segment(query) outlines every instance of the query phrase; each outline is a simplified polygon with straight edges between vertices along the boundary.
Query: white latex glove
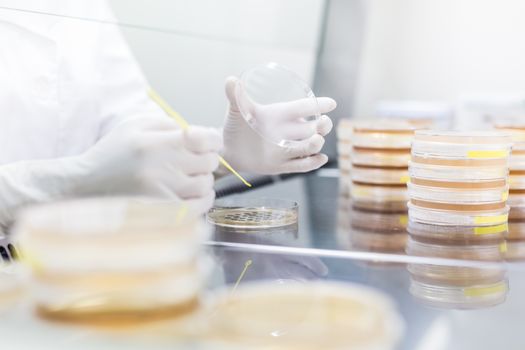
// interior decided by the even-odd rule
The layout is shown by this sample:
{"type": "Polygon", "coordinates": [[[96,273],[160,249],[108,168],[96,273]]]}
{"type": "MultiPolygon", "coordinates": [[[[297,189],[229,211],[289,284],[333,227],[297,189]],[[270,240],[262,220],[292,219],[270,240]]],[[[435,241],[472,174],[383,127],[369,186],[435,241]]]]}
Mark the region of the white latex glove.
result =
{"type": "Polygon", "coordinates": [[[280,146],[265,139],[251,128],[241,114],[235,94],[236,86],[240,82],[234,77],[229,77],[226,81],[225,91],[229,101],[229,106],[223,131],[224,145],[223,156],[236,170],[268,175],[286,173],[308,172],[319,168],[328,161],[327,155],[320,153],[325,141],[323,137],[330,132],[333,126],[329,117],[323,114],[334,110],[337,104],[333,99],[324,97],[317,98],[322,116],[317,123],[317,129],[305,128],[303,123],[297,122],[299,118],[309,116],[314,114],[316,106],[312,106],[311,101],[307,99],[255,108],[254,113],[265,113],[272,119],[272,123],[280,126],[273,129],[279,134],[279,138],[299,141],[290,146],[280,146]]]}
{"type": "Polygon", "coordinates": [[[205,213],[212,205],[215,195],[213,188],[214,179],[212,173],[218,166],[218,152],[222,145],[220,133],[213,129],[194,127],[181,131],[171,120],[150,119],[145,118],[126,122],[115,128],[84,154],[74,157],[46,160],[19,162],[0,166],[0,227],[5,227],[12,223],[16,210],[26,205],[75,196],[98,195],[104,194],[150,196],[177,201],[184,201],[192,215],[205,213]]]}

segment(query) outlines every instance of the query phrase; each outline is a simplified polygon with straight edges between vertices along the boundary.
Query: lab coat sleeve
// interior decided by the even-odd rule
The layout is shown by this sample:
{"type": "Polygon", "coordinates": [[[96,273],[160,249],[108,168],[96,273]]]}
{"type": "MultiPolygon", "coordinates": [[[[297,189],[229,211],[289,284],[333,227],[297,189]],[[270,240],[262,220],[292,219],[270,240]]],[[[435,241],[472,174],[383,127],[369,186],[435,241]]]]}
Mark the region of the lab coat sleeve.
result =
{"type": "Polygon", "coordinates": [[[0,231],[6,232],[8,227],[14,222],[16,211],[28,205],[42,203],[74,195],[82,192],[82,187],[88,183],[90,173],[80,157],[66,157],[52,160],[41,160],[16,162],[0,166],[0,231]]]}
{"type": "MultiPolygon", "coordinates": [[[[103,136],[120,123],[133,119],[144,118],[167,118],[164,112],[148,97],[147,92],[149,85],[145,77],[127,44],[118,26],[110,25],[102,25],[100,29],[99,51],[97,50],[97,59],[100,72],[101,85],[99,100],[101,104],[101,115],[102,119],[99,137],[103,136]]],[[[102,11],[109,20],[116,21],[110,9],[106,4],[102,11]]]]}

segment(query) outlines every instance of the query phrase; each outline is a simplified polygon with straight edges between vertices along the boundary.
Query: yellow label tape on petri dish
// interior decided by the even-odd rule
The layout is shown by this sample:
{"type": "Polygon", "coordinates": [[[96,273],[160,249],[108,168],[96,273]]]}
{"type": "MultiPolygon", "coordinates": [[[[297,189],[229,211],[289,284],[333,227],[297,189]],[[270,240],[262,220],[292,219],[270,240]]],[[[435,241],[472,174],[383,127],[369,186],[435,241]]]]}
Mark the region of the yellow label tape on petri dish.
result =
{"type": "Polygon", "coordinates": [[[501,200],[503,201],[507,201],[509,196],[509,192],[507,191],[506,191],[502,193],[501,200]]]}
{"type": "Polygon", "coordinates": [[[509,151],[505,150],[480,150],[478,151],[474,150],[472,151],[468,151],[467,153],[467,157],[470,158],[476,159],[497,158],[503,158],[507,157],[509,151]]]}
{"type": "Polygon", "coordinates": [[[474,217],[474,224],[478,225],[485,224],[497,224],[507,220],[508,218],[508,214],[503,214],[505,215],[491,216],[486,216],[474,217]]]}
{"type": "Polygon", "coordinates": [[[464,295],[467,296],[471,297],[482,296],[499,293],[507,291],[506,290],[506,285],[502,283],[503,284],[492,285],[494,286],[482,287],[477,287],[465,288],[464,291],[464,295]]]}
{"type": "Polygon", "coordinates": [[[403,226],[407,226],[408,222],[408,216],[406,215],[401,215],[399,218],[399,224],[403,226]]]}
{"type": "Polygon", "coordinates": [[[507,231],[508,231],[508,224],[506,223],[498,225],[494,226],[480,227],[475,227],[474,230],[474,234],[477,235],[494,234],[503,233],[507,231]]]}
{"type": "Polygon", "coordinates": [[[408,175],[400,177],[400,182],[406,184],[410,181],[410,176],[406,176],[408,175]]]}
{"type": "Polygon", "coordinates": [[[506,253],[507,251],[507,244],[505,240],[504,242],[502,242],[499,246],[499,251],[502,253],[506,253]]]}

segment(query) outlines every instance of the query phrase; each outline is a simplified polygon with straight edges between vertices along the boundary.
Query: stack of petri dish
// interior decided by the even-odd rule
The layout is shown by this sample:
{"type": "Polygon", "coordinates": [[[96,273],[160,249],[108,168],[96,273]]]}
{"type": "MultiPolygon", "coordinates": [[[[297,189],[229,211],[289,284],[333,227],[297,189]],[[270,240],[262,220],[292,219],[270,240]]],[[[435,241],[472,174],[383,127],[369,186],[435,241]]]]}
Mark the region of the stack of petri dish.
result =
{"type": "Polygon", "coordinates": [[[351,195],[355,207],[366,210],[398,212],[405,211],[408,198],[406,184],[409,180],[408,165],[410,158],[410,148],[416,126],[404,121],[378,121],[374,122],[367,122],[355,123],[353,127],[351,159],[352,163],[351,176],[351,195]]]}
{"type": "Polygon", "coordinates": [[[351,155],[352,145],[351,141],[352,131],[352,122],[348,119],[341,119],[338,125],[337,130],[337,142],[338,162],[340,173],[340,192],[347,195],[349,194],[351,179],[350,173],[351,169],[351,155]]]}
{"type": "Polygon", "coordinates": [[[188,315],[198,309],[202,285],[206,276],[206,261],[201,252],[201,243],[210,232],[201,220],[190,216],[186,207],[170,203],[147,199],[117,198],[94,198],[53,203],[29,209],[22,213],[15,229],[15,236],[20,246],[22,261],[29,269],[31,276],[30,291],[38,315],[46,319],[71,323],[79,323],[109,326],[172,318],[188,315]]]}
{"type": "Polygon", "coordinates": [[[491,226],[505,224],[508,218],[509,208],[506,204],[508,196],[508,164],[512,143],[510,135],[499,132],[466,132],[419,130],[415,133],[410,164],[410,181],[408,185],[409,198],[409,214],[410,220],[426,224],[460,226],[491,226]]]}

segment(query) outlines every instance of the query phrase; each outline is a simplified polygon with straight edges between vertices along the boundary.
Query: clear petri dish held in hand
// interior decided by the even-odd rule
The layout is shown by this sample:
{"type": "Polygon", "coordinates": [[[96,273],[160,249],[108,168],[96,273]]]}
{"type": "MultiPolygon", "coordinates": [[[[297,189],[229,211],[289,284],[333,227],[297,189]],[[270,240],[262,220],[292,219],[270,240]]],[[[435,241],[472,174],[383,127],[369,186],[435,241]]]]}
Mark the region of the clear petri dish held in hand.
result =
{"type": "Polygon", "coordinates": [[[272,62],[253,67],[242,73],[235,92],[240,112],[251,128],[267,140],[275,144],[284,146],[297,141],[306,139],[315,134],[317,130],[317,122],[321,115],[320,108],[316,97],[309,86],[295,73],[282,65],[272,62]]]}

